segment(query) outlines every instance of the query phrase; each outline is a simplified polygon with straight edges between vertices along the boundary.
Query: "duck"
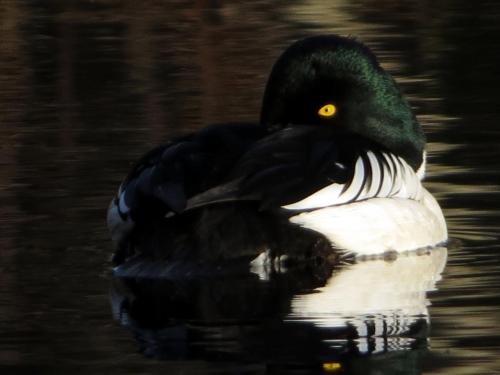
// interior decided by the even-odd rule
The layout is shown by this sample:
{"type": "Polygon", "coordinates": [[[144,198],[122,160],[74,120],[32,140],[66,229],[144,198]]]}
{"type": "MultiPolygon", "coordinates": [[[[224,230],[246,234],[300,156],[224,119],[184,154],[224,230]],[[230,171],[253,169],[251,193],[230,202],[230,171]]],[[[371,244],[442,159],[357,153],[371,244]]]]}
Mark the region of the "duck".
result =
{"type": "MultiPolygon", "coordinates": [[[[245,231],[248,238],[258,237],[258,231],[274,220],[309,233],[320,234],[336,251],[358,257],[403,252],[440,246],[446,243],[448,237],[445,218],[437,201],[422,184],[426,166],[426,140],[422,127],[392,76],[383,69],[373,52],[365,45],[353,38],[334,35],[318,35],[293,42],[279,57],[272,68],[264,92],[259,123],[232,123],[211,125],[199,131],[173,139],[145,154],[135,165],[120,186],[108,209],[107,220],[112,239],[118,245],[114,263],[120,263],[138,252],[134,247],[134,239],[154,226],[161,232],[191,228],[189,233],[210,235],[217,229],[218,240],[245,231]],[[264,222],[259,228],[245,225],[235,229],[230,227],[235,213],[253,211],[253,222],[264,222]],[[219,213],[230,206],[231,214],[223,226],[206,212],[219,213]]],[[[189,254],[190,250],[175,251],[178,241],[167,246],[168,258],[189,254]]],[[[245,256],[259,258],[261,250],[245,251],[245,256]]],[[[217,255],[218,259],[237,256],[229,250],[217,255]]],[[[211,253],[202,249],[195,253],[202,258],[211,258],[211,253]]]]}

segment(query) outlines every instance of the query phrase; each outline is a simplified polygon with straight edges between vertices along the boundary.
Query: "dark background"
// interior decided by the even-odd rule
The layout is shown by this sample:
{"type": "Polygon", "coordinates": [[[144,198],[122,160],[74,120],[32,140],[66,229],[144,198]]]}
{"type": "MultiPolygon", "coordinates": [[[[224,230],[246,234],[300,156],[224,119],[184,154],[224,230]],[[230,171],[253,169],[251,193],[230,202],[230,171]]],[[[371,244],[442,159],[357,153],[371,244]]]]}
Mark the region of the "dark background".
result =
{"type": "Polygon", "coordinates": [[[496,1],[445,0],[441,1],[382,0],[332,1],[121,1],[117,0],[31,1],[0,0],[0,373],[143,373],[194,374],[221,369],[201,361],[161,362],[140,356],[130,334],[112,319],[108,295],[112,246],[105,225],[105,208],[131,164],[144,151],[175,134],[187,132],[218,121],[257,121],[264,84],[274,60],[288,44],[300,37],[328,33],[355,36],[373,49],[385,68],[396,77],[416,111],[428,137],[428,186],[443,207],[451,237],[459,241],[449,251],[448,264],[437,290],[430,294],[430,353],[422,362],[423,372],[438,374],[490,374],[500,370],[500,248],[499,239],[500,215],[499,170],[500,4],[496,1]]]}

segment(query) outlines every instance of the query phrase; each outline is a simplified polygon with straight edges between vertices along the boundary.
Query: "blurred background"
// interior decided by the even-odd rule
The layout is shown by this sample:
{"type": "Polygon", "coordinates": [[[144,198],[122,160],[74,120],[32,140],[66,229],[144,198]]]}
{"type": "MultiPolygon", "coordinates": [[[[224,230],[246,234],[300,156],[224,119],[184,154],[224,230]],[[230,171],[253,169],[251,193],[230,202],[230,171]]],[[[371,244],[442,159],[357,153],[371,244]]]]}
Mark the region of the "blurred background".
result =
{"type": "MultiPolygon", "coordinates": [[[[104,222],[107,205],[134,160],[147,150],[171,137],[214,123],[233,121],[258,121],[264,85],[273,62],[288,44],[304,36],[333,33],[355,37],[373,49],[385,69],[394,75],[413,106],[428,136],[428,186],[444,209],[454,246],[449,247],[448,264],[436,291],[429,293],[431,325],[428,353],[412,368],[400,373],[465,374],[491,374],[500,371],[500,194],[499,101],[500,73],[500,2],[483,0],[399,0],[182,1],[70,0],[0,0],[0,370],[1,374],[110,373],[149,373],[188,374],[222,371],[220,367],[200,361],[166,362],[148,359],[138,353],[132,335],[112,319],[109,300],[110,258],[113,248],[104,222]]],[[[228,373],[254,373],[232,368],[228,373]]]]}

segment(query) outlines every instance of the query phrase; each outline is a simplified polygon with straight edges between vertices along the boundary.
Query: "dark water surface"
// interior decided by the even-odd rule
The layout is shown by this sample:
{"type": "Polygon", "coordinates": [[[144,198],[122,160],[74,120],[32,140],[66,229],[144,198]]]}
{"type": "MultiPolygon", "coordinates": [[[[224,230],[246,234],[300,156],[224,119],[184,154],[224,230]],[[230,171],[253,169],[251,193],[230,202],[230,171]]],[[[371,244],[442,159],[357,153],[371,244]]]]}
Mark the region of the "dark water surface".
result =
{"type": "Polygon", "coordinates": [[[65,373],[266,374],[350,373],[365,374],[500,374],[500,150],[500,100],[500,7],[496,1],[253,1],[32,1],[0,0],[0,374],[61,374],[65,373]],[[374,49],[385,67],[396,77],[413,105],[428,135],[428,186],[443,207],[453,241],[448,248],[391,262],[371,261],[337,268],[332,274],[283,273],[271,275],[262,270],[227,280],[148,283],[112,281],[109,257],[113,249],[105,225],[105,208],[131,163],[146,150],[173,135],[193,130],[217,121],[257,121],[263,87],[273,61],[286,45],[298,38],[319,33],[354,35],[374,49]],[[168,302],[177,295],[175,308],[168,302]]]}

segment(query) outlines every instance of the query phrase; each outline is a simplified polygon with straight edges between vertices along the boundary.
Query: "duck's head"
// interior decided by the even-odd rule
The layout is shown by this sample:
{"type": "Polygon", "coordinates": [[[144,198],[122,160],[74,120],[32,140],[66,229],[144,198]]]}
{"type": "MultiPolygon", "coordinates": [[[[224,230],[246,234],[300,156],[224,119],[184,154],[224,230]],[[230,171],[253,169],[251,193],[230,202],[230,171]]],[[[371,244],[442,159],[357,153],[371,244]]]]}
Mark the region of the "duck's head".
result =
{"type": "Polygon", "coordinates": [[[401,94],[393,78],[381,68],[374,55],[366,46],[352,39],[336,36],[316,36],[297,41],[288,48],[275,63],[268,81],[264,96],[261,117],[261,123],[273,128],[280,128],[292,125],[306,125],[331,127],[340,131],[358,134],[383,146],[392,152],[403,157],[415,170],[422,166],[425,143],[425,136],[408,103],[401,94]]]}

